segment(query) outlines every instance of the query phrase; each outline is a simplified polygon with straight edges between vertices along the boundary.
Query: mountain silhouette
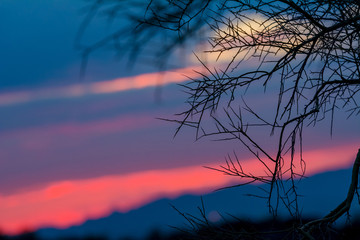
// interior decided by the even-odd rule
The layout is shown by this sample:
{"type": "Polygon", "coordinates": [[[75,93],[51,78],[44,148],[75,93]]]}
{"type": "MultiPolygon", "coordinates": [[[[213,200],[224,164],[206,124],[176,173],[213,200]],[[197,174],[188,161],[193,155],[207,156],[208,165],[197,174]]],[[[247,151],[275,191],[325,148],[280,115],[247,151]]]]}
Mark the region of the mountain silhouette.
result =
{"type": "MultiPolygon", "coordinates": [[[[76,238],[83,238],[87,236],[104,236],[110,239],[117,239],[127,237],[142,239],[156,230],[163,234],[169,234],[177,230],[172,227],[181,228],[187,227],[187,222],[177,210],[183,213],[188,213],[200,217],[200,212],[198,208],[202,206],[203,201],[207,216],[212,221],[222,221],[223,219],[234,220],[233,215],[244,220],[250,220],[259,221],[271,217],[268,211],[265,200],[259,198],[246,196],[246,194],[264,194],[259,187],[264,187],[260,185],[248,185],[237,188],[232,188],[213,192],[202,196],[192,195],[185,195],[175,199],[168,199],[166,198],[155,201],[137,209],[127,212],[114,212],[108,216],[98,219],[88,220],[82,224],[65,229],[47,228],[41,229],[36,232],[37,236],[46,239],[54,239],[75,237],[76,238]]],[[[321,217],[337,206],[346,196],[351,174],[351,169],[345,169],[336,171],[321,173],[308,178],[305,178],[300,181],[298,192],[304,196],[300,198],[300,208],[304,217],[321,217]]],[[[351,215],[360,215],[360,209],[359,204],[354,203],[352,210],[351,215]]],[[[279,216],[286,216],[286,209],[279,210],[279,216]]],[[[339,224],[344,223],[344,219],[338,223],[339,224]]]]}

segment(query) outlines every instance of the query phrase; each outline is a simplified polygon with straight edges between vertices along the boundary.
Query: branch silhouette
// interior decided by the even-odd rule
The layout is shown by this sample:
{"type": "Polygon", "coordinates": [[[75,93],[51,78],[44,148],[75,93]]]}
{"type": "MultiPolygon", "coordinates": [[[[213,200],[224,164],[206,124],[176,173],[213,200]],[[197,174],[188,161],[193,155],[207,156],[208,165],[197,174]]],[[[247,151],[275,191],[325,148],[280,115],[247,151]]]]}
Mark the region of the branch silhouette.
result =
{"type": "MultiPolygon", "coordinates": [[[[208,63],[195,55],[206,71],[182,86],[188,95],[186,110],[176,115],[175,119],[166,119],[178,124],[175,135],[185,127],[191,127],[196,129],[196,139],[207,137],[225,141],[231,140],[238,141],[250,151],[262,165],[264,174],[260,176],[253,174],[244,168],[234,152],[235,158],[228,156],[225,165],[213,170],[243,179],[245,183],[264,183],[268,185],[267,200],[270,212],[276,214],[281,203],[296,218],[300,219],[301,215],[298,205],[297,181],[305,176],[306,162],[303,158],[303,131],[306,127],[315,126],[325,119],[331,119],[330,134],[333,130],[333,118],[337,111],[346,111],[349,117],[357,117],[360,112],[359,98],[360,84],[360,3],[354,0],[255,0],[220,1],[183,0],[179,1],[152,0],[139,7],[138,16],[133,18],[139,23],[131,35],[131,43],[125,43],[137,50],[150,44],[157,34],[167,34],[169,38],[157,56],[161,58],[173,51],[187,40],[193,39],[197,32],[206,30],[208,34],[207,55],[216,56],[217,63],[208,63]],[[261,89],[272,92],[275,100],[273,116],[269,117],[250,106],[247,101],[247,92],[253,89],[261,89]],[[264,144],[263,137],[268,137],[276,146],[264,144]],[[264,136],[259,138],[254,132],[263,132],[264,136]],[[213,128],[209,127],[209,122],[213,123],[213,128]]],[[[359,152],[353,166],[352,182],[345,201],[323,218],[300,226],[296,231],[305,238],[314,238],[312,231],[316,226],[332,223],[349,210],[354,195],[358,188],[359,152]]],[[[84,50],[86,52],[114,40],[121,40],[122,36],[117,32],[84,50]]],[[[110,10],[119,9],[132,1],[113,1],[110,10]]],[[[97,7],[101,10],[105,6],[96,1],[97,7]]]]}

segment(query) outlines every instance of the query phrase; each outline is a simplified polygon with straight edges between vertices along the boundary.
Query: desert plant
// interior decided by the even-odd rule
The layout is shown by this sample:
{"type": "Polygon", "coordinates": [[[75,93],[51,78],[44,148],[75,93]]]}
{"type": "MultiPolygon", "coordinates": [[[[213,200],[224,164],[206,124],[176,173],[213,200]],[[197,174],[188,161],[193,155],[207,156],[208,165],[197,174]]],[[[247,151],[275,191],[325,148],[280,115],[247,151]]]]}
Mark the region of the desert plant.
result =
{"type": "MultiPolygon", "coordinates": [[[[325,119],[330,119],[331,123],[330,132],[333,128],[332,120],[337,111],[347,111],[349,117],[357,117],[360,112],[359,100],[360,82],[360,2],[355,0],[238,0],[231,1],[197,0],[155,0],[143,2],[121,1],[100,1],[94,1],[93,11],[104,11],[110,16],[118,15],[125,6],[132,6],[136,9],[130,17],[138,23],[127,37],[131,39],[132,55],[147,46],[157,34],[168,34],[168,44],[158,53],[158,57],[168,56],[171,51],[188,40],[193,39],[199,31],[208,33],[207,54],[217,56],[218,64],[208,63],[197,57],[207,71],[183,86],[188,95],[187,110],[177,115],[176,119],[169,120],[179,124],[176,132],[186,126],[196,128],[196,138],[216,137],[220,140],[233,140],[241,142],[261,163],[265,175],[256,175],[243,168],[236,155],[227,158],[226,163],[215,170],[247,180],[241,184],[257,182],[268,184],[267,201],[270,209],[275,215],[279,206],[285,206],[294,217],[300,217],[296,180],[304,176],[306,163],[302,156],[303,146],[303,129],[309,126],[316,126],[325,119]],[[259,88],[270,91],[271,95],[275,100],[273,114],[265,115],[250,106],[246,100],[247,92],[259,88]],[[263,132],[275,144],[265,144],[257,134],[263,132]],[[209,117],[214,123],[213,127],[209,127],[209,117]],[[251,66],[241,67],[247,62],[251,62],[251,66]]],[[[358,188],[358,177],[360,162],[360,149],[355,158],[349,191],[343,202],[323,218],[303,224],[296,229],[305,238],[313,239],[312,233],[315,226],[327,226],[349,211],[354,196],[358,188]]],[[[124,28],[106,37],[99,42],[83,49],[85,55],[98,47],[118,42],[129,45],[122,35],[124,28]]]]}

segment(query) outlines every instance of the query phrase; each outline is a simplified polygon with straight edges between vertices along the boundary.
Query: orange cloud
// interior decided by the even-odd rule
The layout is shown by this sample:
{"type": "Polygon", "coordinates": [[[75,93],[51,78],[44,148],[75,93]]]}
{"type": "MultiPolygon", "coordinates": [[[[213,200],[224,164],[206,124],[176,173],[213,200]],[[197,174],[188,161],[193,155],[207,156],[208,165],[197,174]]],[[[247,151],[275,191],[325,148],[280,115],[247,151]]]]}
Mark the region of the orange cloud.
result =
{"type": "Polygon", "coordinates": [[[189,77],[192,78],[199,76],[195,71],[201,71],[204,69],[201,67],[190,67],[188,68],[178,69],[175,71],[171,71],[152,73],[144,74],[132,77],[115,79],[113,80],[94,83],[89,86],[89,91],[94,94],[107,93],[117,92],[131,90],[139,89],[156,86],[165,85],[172,83],[180,83],[189,80],[189,77]]]}
{"type": "MultiPolygon", "coordinates": [[[[173,198],[186,193],[201,193],[228,185],[236,179],[198,166],[193,166],[175,169],[140,172],[121,176],[109,176],[84,180],[64,181],[54,183],[44,188],[21,193],[17,193],[9,196],[0,196],[0,226],[6,234],[15,234],[24,229],[35,229],[46,226],[65,227],[82,222],[89,218],[96,218],[109,214],[112,210],[127,211],[137,208],[161,197],[168,197],[173,198]]],[[[304,154],[307,165],[308,175],[330,170],[350,167],[357,152],[357,145],[354,143],[334,148],[323,149],[306,152],[304,154]]],[[[243,161],[243,167],[255,174],[263,174],[263,170],[256,159],[243,161]]]]}
{"type": "Polygon", "coordinates": [[[35,90],[0,94],[0,106],[15,104],[45,99],[82,97],[80,96],[95,94],[103,94],[126,91],[146,88],[165,85],[173,83],[180,83],[186,81],[199,75],[195,71],[203,71],[203,67],[197,66],[199,67],[191,67],[161,72],[142,74],[137,76],[121,78],[105,81],[81,84],[75,84],[63,87],[44,88],[35,90]]]}

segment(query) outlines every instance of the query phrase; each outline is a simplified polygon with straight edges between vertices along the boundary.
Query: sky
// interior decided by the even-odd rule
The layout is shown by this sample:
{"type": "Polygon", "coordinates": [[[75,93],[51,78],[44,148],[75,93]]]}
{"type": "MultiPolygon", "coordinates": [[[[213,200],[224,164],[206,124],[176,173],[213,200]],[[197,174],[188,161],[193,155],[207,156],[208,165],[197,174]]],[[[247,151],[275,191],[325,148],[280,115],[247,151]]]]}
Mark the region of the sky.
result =
{"type": "MultiPolygon", "coordinates": [[[[256,173],[259,169],[257,161],[236,142],[215,142],[208,139],[195,140],[195,132],[191,129],[184,129],[174,138],[176,124],[163,121],[157,118],[169,118],[185,109],[186,96],[176,83],[184,83],[204,70],[194,59],[191,51],[184,51],[178,64],[161,71],[157,68],[141,62],[130,68],[124,59],[119,60],[109,51],[99,51],[90,56],[84,78],[79,78],[82,58],[74,43],[88,6],[85,1],[55,0],[49,1],[1,0],[0,6],[0,128],[0,230],[8,234],[16,234],[24,230],[35,230],[42,227],[66,227],[83,222],[87,219],[105,216],[114,211],[128,211],[164,197],[174,198],[189,193],[202,194],[232,183],[233,179],[202,167],[222,164],[227,153],[236,150],[244,165],[256,173]]],[[[312,174],[350,167],[358,148],[360,127],[355,118],[347,120],[345,114],[339,113],[335,118],[334,136],[329,136],[329,123],[306,130],[304,145],[308,174],[312,174]]],[[[100,20],[93,22],[84,39],[91,42],[113,30],[100,20]]],[[[266,101],[266,96],[261,91],[252,93],[248,97],[249,102],[265,113],[271,101],[266,101]]],[[[179,56],[175,54],[172,59],[175,63],[179,56]]]]}

